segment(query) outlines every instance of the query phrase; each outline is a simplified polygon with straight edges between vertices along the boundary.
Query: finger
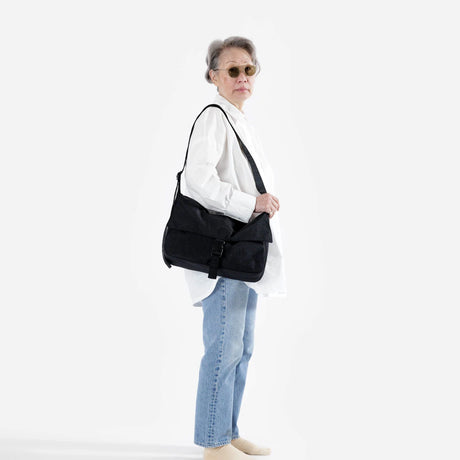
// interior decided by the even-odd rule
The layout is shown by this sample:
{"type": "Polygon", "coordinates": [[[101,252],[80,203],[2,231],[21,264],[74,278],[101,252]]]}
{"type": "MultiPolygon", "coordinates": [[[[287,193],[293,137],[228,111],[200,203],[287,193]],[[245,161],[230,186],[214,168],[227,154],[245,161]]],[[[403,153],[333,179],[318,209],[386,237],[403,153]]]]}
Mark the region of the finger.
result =
{"type": "Polygon", "coordinates": [[[272,206],[277,210],[278,210],[280,206],[279,201],[272,201],[272,206]]]}

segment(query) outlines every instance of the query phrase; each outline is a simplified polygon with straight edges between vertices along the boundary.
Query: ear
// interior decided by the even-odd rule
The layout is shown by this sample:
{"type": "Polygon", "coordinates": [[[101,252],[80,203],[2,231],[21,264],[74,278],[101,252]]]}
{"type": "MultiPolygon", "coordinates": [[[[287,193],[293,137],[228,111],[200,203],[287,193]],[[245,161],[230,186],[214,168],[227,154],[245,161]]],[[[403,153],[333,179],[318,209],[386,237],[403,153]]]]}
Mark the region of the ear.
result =
{"type": "Polygon", "coordinates": [[[217,80],[215,74],[215,73],[211,68],[209,71],[209,75],[213,83],[217,86],[217,80]]]}

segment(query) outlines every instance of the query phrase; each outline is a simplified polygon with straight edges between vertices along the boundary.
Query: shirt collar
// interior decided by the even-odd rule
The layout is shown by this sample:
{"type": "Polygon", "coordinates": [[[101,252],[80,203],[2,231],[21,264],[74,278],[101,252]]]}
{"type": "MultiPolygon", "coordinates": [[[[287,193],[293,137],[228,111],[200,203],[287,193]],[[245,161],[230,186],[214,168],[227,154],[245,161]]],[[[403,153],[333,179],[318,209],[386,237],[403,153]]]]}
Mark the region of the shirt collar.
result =
{"type": "Polygon", "coordinates": [[[224,97],[218,93],[215,97],[214,102],[221,106],[229,113],[238,121],[246,119],[246,116],[244,112],[239,110],[239,109],[224,97]]]}

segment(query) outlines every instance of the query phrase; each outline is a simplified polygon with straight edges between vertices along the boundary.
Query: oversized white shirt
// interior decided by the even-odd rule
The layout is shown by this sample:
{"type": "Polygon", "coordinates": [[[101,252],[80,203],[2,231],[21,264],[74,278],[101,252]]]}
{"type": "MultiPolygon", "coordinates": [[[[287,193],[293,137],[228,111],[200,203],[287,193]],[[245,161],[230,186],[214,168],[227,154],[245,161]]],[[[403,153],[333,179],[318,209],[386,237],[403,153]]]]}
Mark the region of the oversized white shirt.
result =
{"type": "MultiPolygon", "coordinates": [[[[211,211],[218,211],[243,222],[248,222],[261,213],[254,213],[256,198],[260,194],[256,187],[253,175],[248,160],[241,150],[235,134],[221,110],[215,107],[208,107],[197,119],[190,141],[187,162],[181,178],[181,193],[194,199],[211,211]]],[[[269,246],[265,272],[258,282],[244,282],[253,289],[260,295],[267,297],[286,297],[287,291],[279,217],[279,212],[275,212],[274,216],[269,220],[273,241],[269,246]]],[[[213,102],[223,108],[238,134],[248,149],[256,164],[268,193],[278,196],[276,193],[273,172],[264,155],[262,147],[253,127],[247,118],[246,114],[218,93],[213,102]]],[[[183,268],[193,306],[202,306],[202,300],[212,293],[219,278],[209,279],[207,273],[183,268]]]]}

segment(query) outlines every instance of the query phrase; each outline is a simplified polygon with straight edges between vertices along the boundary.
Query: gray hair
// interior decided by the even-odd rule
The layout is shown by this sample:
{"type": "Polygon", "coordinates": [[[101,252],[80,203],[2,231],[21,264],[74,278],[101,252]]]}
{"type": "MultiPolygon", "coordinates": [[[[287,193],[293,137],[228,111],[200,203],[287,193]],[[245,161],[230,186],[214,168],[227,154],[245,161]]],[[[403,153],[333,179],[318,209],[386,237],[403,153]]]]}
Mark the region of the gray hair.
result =
{"type": "Polygon", "coordinates": [[[218,39],[212,41],[208,48],[208,52],[206,58],[207,69],[205,75],[206,82],[213,83],[209,75],[209,71],[217,69],[219,66],[219,58],[223,50],[230,47],[241,48],[248,52],[252,60],[253,64],[257,66],[257,71],[256,76],[260,71],[260,65],[257,59],[255,46],[251,40],[240,36],[231,36],[222,41],[218,39]]]}

